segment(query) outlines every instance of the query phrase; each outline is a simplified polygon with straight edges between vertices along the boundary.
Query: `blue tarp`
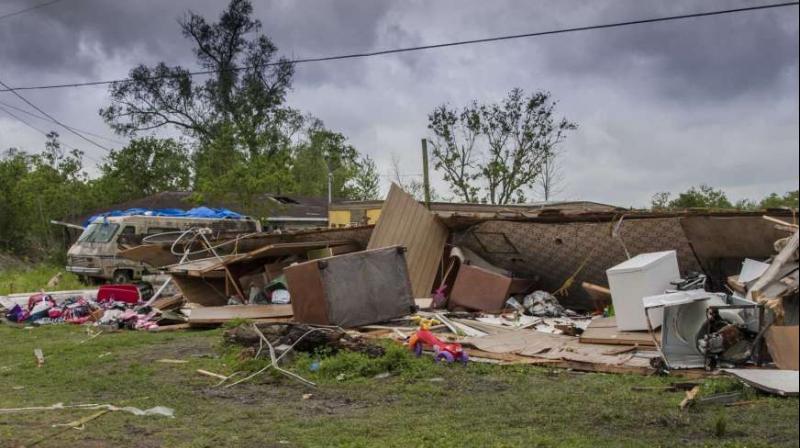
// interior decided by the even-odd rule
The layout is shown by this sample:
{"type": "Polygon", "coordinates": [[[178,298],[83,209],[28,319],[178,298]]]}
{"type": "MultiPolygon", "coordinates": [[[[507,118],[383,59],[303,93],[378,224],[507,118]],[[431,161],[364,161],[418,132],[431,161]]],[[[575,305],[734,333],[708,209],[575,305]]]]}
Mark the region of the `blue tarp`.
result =
{"type": "Polygon", "coordinates": [[[187,211],[173,208],[159,209],[133,208],[125,210],[117,210],[106,212],[92,216],[83,223],[84,227],[88,226],[91,223],[97,218],[102,217],[135,216],[157,216],[180,217],[211,218],[224,219],[222,218],[235,219],[243,219],[246,217],[231,210],[223,208],[211,208],[202,206],[191,209],[187,211]]]}

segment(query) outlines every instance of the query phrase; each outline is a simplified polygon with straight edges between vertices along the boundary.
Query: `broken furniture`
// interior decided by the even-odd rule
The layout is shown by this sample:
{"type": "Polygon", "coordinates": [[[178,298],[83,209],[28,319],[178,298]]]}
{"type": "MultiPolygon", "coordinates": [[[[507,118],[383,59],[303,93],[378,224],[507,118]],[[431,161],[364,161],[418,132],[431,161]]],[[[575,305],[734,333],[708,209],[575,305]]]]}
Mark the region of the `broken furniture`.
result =
{"type": "MultiPolygon", "coordinates": [[[[644,297],[661,294],[671,288],[671,283],[680,279],[676,251],[664,251],[640,254],[607,270],[607,275],[618,328],[624,331],[648,330],[648,326],[642,301],[644,297]]],[[[662,317],[660,308],[651,312],[650,321],[655,329],[661,324],[662,317]]]]}
{"type": "Polygon", "coordinates": [[[225,255],[184,262],[166,268],[187,301],[207,306],[226,305],[231,296],[237,297],[240,302],[247,303],[251,292],[242,285],[242,279],[247,280],[247,286],[251,286],[253,273],[266,273],[268,278],[277,274],[273,267],[279,270],[285,265],[280,263],[282,258],[306,254],[310,250],[334,247],[342,251],[350,251],[358,249],[353,242],[344,240],[327,241],[290,242],[269,244],[246,253],[225,255]]]}
{"type": "Polygon", "coordinates": [[[534,283],[528,279],[513,278],[511,272],[492,265],[468,249],[453,247],[450,252],[449,263],[443,283],[449,291],[448,308],[452,310],[459,308],[489,312],[501,312],[510,295],[523,293],[534,283]]]}
{"type": "Polygon", "coordinates": [[[303,323],[325,325],[338,325],[346,328],[376,323],[404,316],[415,311],[415,304],[405,257],[405,249],[399,246],[387,247],[325,258],[297,264],[284,269],[291,297],[295,321],[303,323]]]}

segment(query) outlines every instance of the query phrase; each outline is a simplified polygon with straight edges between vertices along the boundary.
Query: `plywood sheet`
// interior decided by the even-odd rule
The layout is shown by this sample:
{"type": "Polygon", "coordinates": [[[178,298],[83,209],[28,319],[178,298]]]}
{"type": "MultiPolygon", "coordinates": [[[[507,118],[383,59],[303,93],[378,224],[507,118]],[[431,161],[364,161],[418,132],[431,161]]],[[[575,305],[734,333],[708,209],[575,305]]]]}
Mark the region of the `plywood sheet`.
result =
{"type": "Polygon", "coordinates": [[[609,354],[607,346],[594,344],[582,344],[575,337],[545,333],[532,330],[521,330],[511,333],[505,333],[464,339],[463,343],[477,348],[486,352],[495,353],[513,354],[535,358],[561,361],[570,367],[581,370],[626,373],[652,373],[649,358],[658,354],[654,351],[643,354],[635,350],[628,352],[616,354],[609,354]]]}
{"type": "Polygon", "coordinates": [[[723,369],[723,371],[736,377],[747,384],[765,392],[782,396],[797,396],[800,391],[798,384],[800,381],[799,371],[789,370],[755,369],[723,369]]]}
{"type": "Polygon", "coordinates": [[[769,352],[776,366],[781,369],[788,370],[798,370],[798,355],[800,352],[800,327],[796,326],[771,326],[766,333],[766,341],[769,352]]]}
{"type": "Polygon", "coordinates": [[[370,238],[368,249],[374,249],[396,245],[407,247],[406,259],[414,297],[429,297],[448,235],[448,230],[432,213],[393,183],[382,207],[380,217],[370,238]]]}
{"type": "Polygon", "coordinates": [[[133,247],[120,252],[119,256],[130,260],[144,263],[154,267],[161,267],[179,262],[179,257],[171,253],[169,246],[154,244],[148,244],[133,247]]]}
{"type": "MultiPolygon", "coordinates": [[[[647,331],[622,331],[618,330],[615,317],[600,317],[592,320],[592,321],[580,337],[580,343],[600,344],[621,345],[655,346],[653,339],[647,331]]],[[[661,335],[657,332],[656,337],[661,335]]]]}
{"type": "Polygon", "coordinates": [[[255,319],[278,318],[284,317],[289,319],[293,315],[291,305],[269,304],[271,305],[233,305],[195,308],[191,312],[188,319],[189,325],[199,325],[220,324],[235,319],[255,319]]]}

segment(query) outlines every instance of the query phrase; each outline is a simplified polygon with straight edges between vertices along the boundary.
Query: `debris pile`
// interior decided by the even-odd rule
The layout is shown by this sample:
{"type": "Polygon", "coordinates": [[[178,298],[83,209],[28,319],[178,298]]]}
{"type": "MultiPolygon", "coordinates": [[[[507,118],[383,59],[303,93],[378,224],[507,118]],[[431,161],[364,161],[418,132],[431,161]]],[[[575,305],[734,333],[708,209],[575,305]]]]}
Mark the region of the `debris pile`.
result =
{"type": "Polygon", "coordinates": [[[324,328],[301,324],[260,323],[255,325],[247,324],[241,324],[224,332],[223,337],[227,343],[241,345],[250,348],[254,351],[264,346],[262,336],[267,338],[276,349],[276,354],[280,355],[290,347],[295,351],[310,353],[324,349],[334,353],[341,350],[358,352],[363,353],[371,357],[382,357],[385,351],[383,347],[339,328],[324,328]]]}
{"type": "MultiPolygon", "coordinates": [[[[596,213],[570,221],[551,210],[539,215],[474,219],[455,215],[445,220],[435,215],[397,186],[392,186],[375,227],[258,235],[211,244],[204,229],[195,229],[193,239],[204,244],[151,243],[125,251],[135,259],[166,260],[164,248],[181,261],[158,266],[167,279],[151,297],[122,298],[126,288],[117,288],[112,300],[101,300],[102,287],[95,297],[52,299],[43,294],[7,311],[10,320],[40,322],[45,319],[143,329],[213,326],[242,318],[249,322],[225,331],[227,341],[249,347],[255,357],[268,350],[272,367],[304,383],[278,365],[290,351],[347,350],[381,356],[382,348],[368,341],[372,338],[394,339],[418,354],[430,353],[439,361],[541,364],[584,371],[621,373],[701,375],[750,369],[798,372],[798,234],[796,224],[746,213],[723,217],[625,216],[625,227],[616,215],[604,216],[601,224],[596,213]],[[648,239],[648,226],[668,226],[669,230],[648,239]],[[543,267],[540,255],[560,252],[564,258],[551,256],[543,267]],[[623,242],[635,228],[642,238],[623,242]],[[561,231],[551,244],[543,235],[561,231]],[[168,286],[177,288],[176,295],[165,295],[168,286]],[[665,234],[673,240],[656,239],[665,234]],[[739,228],[763,230],[743,232],[739,228]]],[[[759,375],[749,375],[747,381],[757,384],[759,375]]]]}

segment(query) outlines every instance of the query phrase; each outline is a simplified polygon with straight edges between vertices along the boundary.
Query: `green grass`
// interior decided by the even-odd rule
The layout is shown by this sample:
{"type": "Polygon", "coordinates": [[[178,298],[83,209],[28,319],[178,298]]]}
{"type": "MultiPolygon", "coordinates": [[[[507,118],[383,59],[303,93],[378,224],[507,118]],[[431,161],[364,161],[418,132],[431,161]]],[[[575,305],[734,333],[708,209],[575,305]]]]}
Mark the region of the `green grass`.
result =
{"type": "Polygon", "coordinates": [[[255,369],[266,364],[240,358],[239,348],[221,346],[221,330],[156,333],[128,332],[106,333],[89,340],[85,328],[65,325],[25,329],[0,324],[0,404],[2,408],[51,405],[55,403],[108,403],[146,408],[159,405],[175,408],[176,418],[139,417],[123,413],[109,413],[86,424],[84,431],[50,427],[89,415],[94,411],[63,410],[21,414],[0,414],[0,446],[19,446],[42,440],[37,446],[140,447],[336,446],[355,447],[565,446],[570,447],[626,446],[798,446],[798,400],[761,396],[729,379],[707,380],[702,394],[742,389],[745,399],[756,403],[738,408],[704,404],[681,412],[678,407],[684,393],[635,392],[632,386],[662,386],[681,379],[624,375],[586,374],[527,366],[437,365],[429,358],[414,358],[402,348],[388,344],[386,357],[371,359],[355,353],[297,355],[289,367],[319,385],[314,389],[272,372],[231,388],[213,388],[218,380],[196,373],[197,368],[228,375],[243,368],[255,369]],[[33,349],[41,348],[47,361],[37,369],[33,349]],[[155,362],[162,358],[187,360],[184,365],[155,362]],[[318,371],[308,371],[314,360],[321,361],[318,371]],[[392,373],[388,378],[374,378],[383,371],[392,373]]]}
{"type": "Polygon", "coordinates": [[[76,275],[65,271],[63,266],[54,266],[40,264],[28,269],[19,269],[0,271],[0,295],[4,295],[16,293],[33,292],[43,290],[48,291],[61,290],[84,289],[87,287],[81,283],[76,275]],[[47,282],[59,272],[62,272],[62,276],[57,286],[53,288],[47,288],[47,282]]]}

